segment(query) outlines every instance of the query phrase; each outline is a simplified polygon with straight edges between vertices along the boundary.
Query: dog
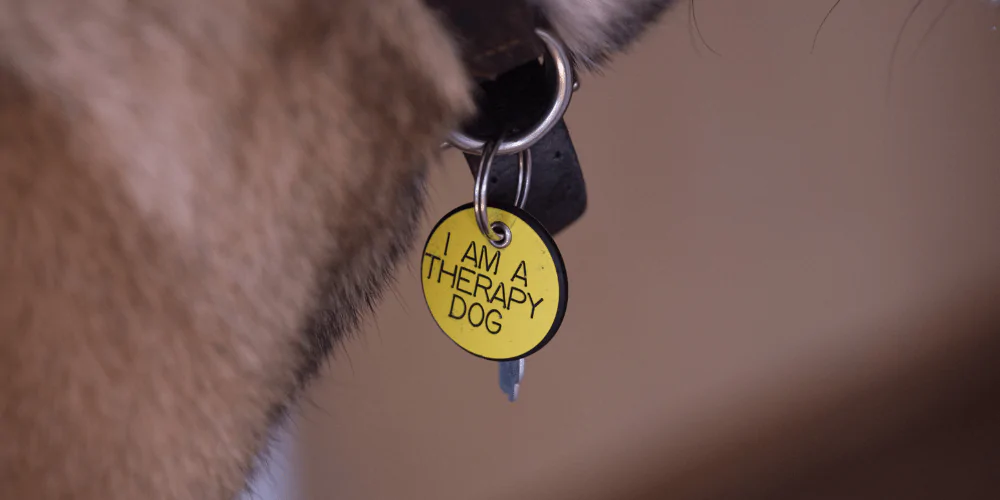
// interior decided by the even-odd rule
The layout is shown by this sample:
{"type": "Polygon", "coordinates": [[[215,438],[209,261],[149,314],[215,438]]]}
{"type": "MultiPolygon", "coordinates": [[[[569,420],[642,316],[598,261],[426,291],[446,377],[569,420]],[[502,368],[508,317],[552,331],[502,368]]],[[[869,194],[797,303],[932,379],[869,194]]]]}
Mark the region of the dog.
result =
{"type": "MultiPolygon", "coordinates": [[[[419,215],[427,170],[437,163],[442,138],[474,113],[472,80],[460,57],[456,37],[425,0],[0,0],[0,317],[0,488],[7,499],[231,499],[244,488],[269,433],[324,361],[329,350],[377,300],[397,258],[419,238],[411,232],[419,215]]],[[[579,68],[593,68],[627,46],[672,3],[665,0],[534,0],[534,4],[569,49],[579,68]]]]}

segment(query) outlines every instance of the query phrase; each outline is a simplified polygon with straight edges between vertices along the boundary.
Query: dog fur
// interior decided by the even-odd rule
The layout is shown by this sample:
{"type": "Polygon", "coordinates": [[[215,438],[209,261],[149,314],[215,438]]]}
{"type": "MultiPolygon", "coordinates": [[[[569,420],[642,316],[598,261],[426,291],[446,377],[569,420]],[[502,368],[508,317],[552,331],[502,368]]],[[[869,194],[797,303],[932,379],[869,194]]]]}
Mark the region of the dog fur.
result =
{"type": "MultiPolygon", "coordinates": [[[[271,426],[319,366],[336,339],[355,326],[362,311],[372,306],[398,255],[414,241],[411,231],[420,212],[425,170],[435,161],[441,138],[471,112],[471,86],[448,33],[421,0],[173,0],[0,0],[0,301],[0,497],[15,499],[231,499],[242,487],[271,426]]],[[[580,61],[597,61],[626,44],[665,2],[644,0],[538,0],[580,61]]]]}
{"type": "Polygon", "coordinates": [[[531,0],[540,8],[571,52],[577,62],[591,69],[607,59],[610,55],[623,49],[641,33],[674,0],[531,0]]]}

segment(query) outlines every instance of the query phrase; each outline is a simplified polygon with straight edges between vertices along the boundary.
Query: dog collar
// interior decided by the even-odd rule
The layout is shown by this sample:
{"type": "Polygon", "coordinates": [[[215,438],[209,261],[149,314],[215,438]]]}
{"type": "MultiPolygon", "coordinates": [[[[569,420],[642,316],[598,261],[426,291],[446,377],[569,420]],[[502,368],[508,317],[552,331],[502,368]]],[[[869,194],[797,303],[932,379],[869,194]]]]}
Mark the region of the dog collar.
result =
{"type": "Polygon", "coordinates": [[[461,0],[426,0],[427,5],[439,14],[458,43],[464,63],[471,76],[479,82],[490,80],[515,68],[542,56],[545,50],[534,31],[541,25],[541,19],[536,10],[523,0],[497,0],[483,1],[461,0]]]}

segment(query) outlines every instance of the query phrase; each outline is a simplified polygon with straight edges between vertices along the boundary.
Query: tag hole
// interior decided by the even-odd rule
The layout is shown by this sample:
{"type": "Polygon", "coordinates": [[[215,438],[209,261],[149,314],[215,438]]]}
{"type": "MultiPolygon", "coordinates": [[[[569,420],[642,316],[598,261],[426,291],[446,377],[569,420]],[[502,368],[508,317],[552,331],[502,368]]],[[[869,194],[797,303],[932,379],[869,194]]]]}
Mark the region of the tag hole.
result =
{"type": "Polygon", "coordinates": [[[498,241],[489,240],[494,247],[499,249],[506,248],[510,243],[512,236],[510,229],[507,225],[500,221],[496,221],[491,224],[493,231],[500,235],[502,238],[498,241]]]}
{"type": "Polygon", "coordinates": [[[554,159],[556,160],[560,160],[562,156],[562,155],[561,151],[556,151],[553,156],[554,159]]]}

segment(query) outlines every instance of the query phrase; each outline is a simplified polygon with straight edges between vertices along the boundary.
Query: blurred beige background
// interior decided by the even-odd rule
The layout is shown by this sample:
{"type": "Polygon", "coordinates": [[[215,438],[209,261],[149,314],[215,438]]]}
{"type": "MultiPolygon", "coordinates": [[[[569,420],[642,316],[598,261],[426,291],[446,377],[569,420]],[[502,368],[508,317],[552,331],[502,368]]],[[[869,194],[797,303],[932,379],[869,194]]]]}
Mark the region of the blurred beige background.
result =
{"type": "MultiPolygon", "coordinates": [[[[831,16],[810,55],[813,34],[834,0],[696,0],[699,27],[717,57],[690,32],[688,3],[682,1],[640,44],[599,75],[585,75],[567,118],[588,183],[591,204],[585,217],[557,238],[570,274],[571,297],[565,323],[551,344],[529,359],[519,402],[510,405],[497,387],[497,366],[459,351],[436,327],[421,299],[416,248],[398,274],[399,282],[361,333],[343,346],[293,426],[303,499],[441,499],[632,498],[648,483],[674,498],[726,498],[721,484],[745,484],[746,476],[777,478],[808,456],[832,455],[947,404],[948,388],[934,392],[915,373],[933,381],[976,363],[948,354],[981,341],[977,324],[965,322],[979,297],[988,294],[1000,269],[1000,37],[1000,13],[982,0],[956,0],[921,44],[921,37],[950,0],[924,0],[900,39],[888,91],[890,53],[913,0],[844,1],[831,16]]],[[[433,174],[423,235],[441,215],[472,198],[472,179],[458,153],[448,152],[445,166],[433,174]]]]}

